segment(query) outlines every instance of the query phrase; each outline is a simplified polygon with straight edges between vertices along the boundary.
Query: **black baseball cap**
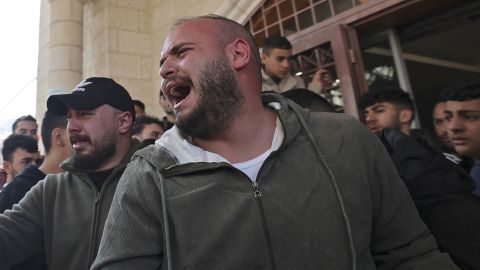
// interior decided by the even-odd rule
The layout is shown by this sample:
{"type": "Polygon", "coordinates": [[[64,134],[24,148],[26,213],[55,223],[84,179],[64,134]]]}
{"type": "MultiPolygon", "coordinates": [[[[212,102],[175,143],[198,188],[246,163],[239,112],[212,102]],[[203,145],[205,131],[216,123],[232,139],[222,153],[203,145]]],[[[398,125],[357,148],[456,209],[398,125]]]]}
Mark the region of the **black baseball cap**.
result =
{"type": "Polygon", "coordinates": [[[102,105],[109,105],[121,111],[129,111],[132,115],[134,121],[135,117],[135,112],[133,102],[131,97],[125,88],[110,78],[98,77],[91,77],[81,82],[74,88],[70,94],[53,95],[48,98],[47,103],[48,111],[55,115],[66,115],[69,109],[80,110],[92,110],[102,105]]]}

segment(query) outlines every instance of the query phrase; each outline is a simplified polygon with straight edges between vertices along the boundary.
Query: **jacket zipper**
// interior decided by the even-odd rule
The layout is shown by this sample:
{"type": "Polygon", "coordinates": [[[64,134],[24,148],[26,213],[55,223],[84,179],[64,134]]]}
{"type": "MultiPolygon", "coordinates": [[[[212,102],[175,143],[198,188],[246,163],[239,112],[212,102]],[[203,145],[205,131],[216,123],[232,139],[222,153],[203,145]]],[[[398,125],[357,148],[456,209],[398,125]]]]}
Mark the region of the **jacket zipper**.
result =
{"type": "Polygon", "coordinates": [[[88,262],[89,268],[93,263],[94,258],[95,260],[96,254],[96,249],[95,251],[96,242],[98,231],[98,223],[97,225],[98,217],[98,207],[100,200],[100,192],[97,192],[94,204],[93,224],[91,238],[88,257],[88,262]]]}
{"type": "Polygon", "coordinates": [[[275,270],[276,266],[273,254],[273,250],[271,241],[267,222],[262,199],[262,194],[256,181],[251,181],[254,193],[254,196],[258,204],[261,218],[262,225],[264,232],[265,239],[267,246],[268,253],[271,266],[271,269],[275,270]]]}

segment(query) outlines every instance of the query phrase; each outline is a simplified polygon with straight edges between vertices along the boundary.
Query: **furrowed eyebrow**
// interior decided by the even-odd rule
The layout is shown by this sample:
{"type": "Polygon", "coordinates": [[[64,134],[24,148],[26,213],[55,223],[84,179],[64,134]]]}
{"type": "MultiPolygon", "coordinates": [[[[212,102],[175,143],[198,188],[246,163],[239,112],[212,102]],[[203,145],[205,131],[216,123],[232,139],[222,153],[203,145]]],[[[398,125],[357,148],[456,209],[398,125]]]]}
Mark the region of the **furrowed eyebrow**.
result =
{"type": "MultiPolygon", "coordinates": [[[[178,53],[178,52],[183,46],[195,44],[192,42],[183,42],[185,43],[180,43],[176,45],[171,48],[170,49],[166,54],[169,55],[174,55],[178,53]]],[[[161,58],[160,63],[160,68],[163,65],[166,59],[165,55],[164,57],[161,58]]]]}

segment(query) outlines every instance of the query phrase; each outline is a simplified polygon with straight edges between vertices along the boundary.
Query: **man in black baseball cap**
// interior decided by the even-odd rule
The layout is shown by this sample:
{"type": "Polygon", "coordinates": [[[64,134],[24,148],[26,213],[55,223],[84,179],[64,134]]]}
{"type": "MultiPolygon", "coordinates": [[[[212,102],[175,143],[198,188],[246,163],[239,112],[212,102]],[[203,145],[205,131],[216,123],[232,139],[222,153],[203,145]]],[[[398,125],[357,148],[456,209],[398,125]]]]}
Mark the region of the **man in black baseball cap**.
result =
{"type": "Polygon", "coordinates": [[[125,88],[110,78],[98,77],[91,77],[81,82],[74,88],[70,94],[52,95],[47,101],[47,106],[50,112],[57,115],[66,115],[69,109],[80,110],[92,110],[102,105],[108,105],[121,111],[129,111],[135,119],[135,111],[132,99],[131,97],[125,88]]]}
{"type": "Polygon", "coordinates": [[[66,116],[68,120],[67,131],[73,151],[71,157],[62,163],[65,173],[47,175],[45,179],[32,188],[20,203],[0,216],[0,269],[7,269],[36,254],[45,253],[48,269],[88,269],[95,258],[105,222],[118,181],[134,152],[140,148],[139,143],[132,142],[132,123],[135,117],[134,105],[126,89],[110,78],[93,77],[83,81],[69,94],[50,96],[47,102],[48,110],[53,114],[66,116]]]}

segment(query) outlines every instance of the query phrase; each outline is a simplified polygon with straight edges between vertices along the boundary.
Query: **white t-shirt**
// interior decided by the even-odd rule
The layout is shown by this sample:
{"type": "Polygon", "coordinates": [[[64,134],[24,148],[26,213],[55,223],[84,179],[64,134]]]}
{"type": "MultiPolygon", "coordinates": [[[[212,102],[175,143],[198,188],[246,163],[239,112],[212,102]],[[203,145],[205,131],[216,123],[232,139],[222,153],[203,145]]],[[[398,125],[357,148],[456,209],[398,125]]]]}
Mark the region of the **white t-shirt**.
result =
{"type": "MultiPolygon", "coordinates": [[[[284,138],[284,129],[278,117],[277,116],[275,130],[270,149],[258,156],[250,160],[232,164],[220,155],[205,150],[192,144],[191,142],[191,138],[182,136],[176,125],[164,133],[160,139],[156,141],[156,144],[165,148],[174,154],[180,164],[183,164],[191,162],[226,162],[245,173],[252,181],[256,181],[256,178],[261,167],[266,159],[271,153],[279,148],[284,138]]],[[[277,102],[274,102],[267,104],[271,107],[276,110],[280,109],[281,104],[277,102]]]]}
{"type": "Polygon", "coordinates": [[[240,170],[246,174],[252,181],[256,181],[257,176],[260,169],[266,159],[271,153],[279,148],[283,140],[284,135],[283,128],[280,121],[277,117],[275,130],[271,146],[267,151],[260,155],[250,160],[243,162],[238,163],[234,163],[231,165],[240,170]]]}

